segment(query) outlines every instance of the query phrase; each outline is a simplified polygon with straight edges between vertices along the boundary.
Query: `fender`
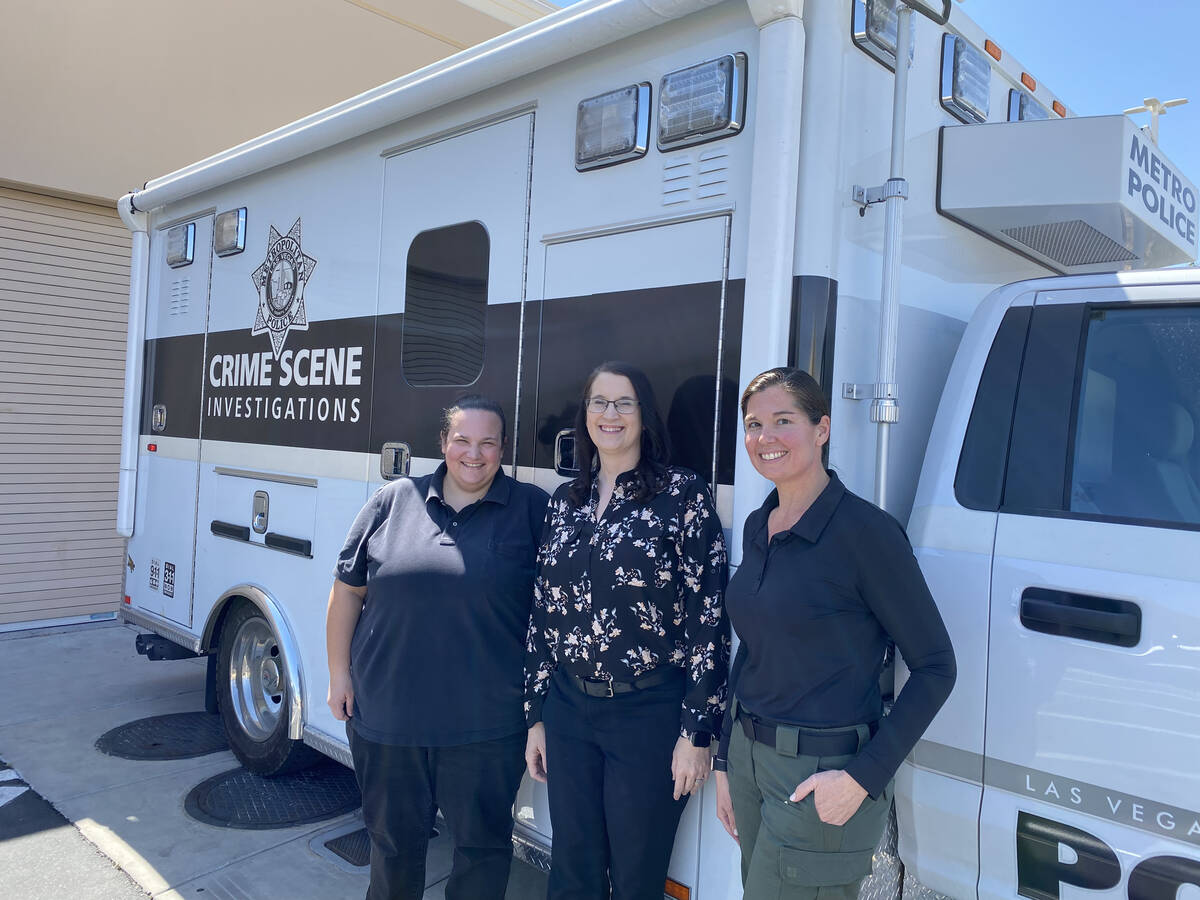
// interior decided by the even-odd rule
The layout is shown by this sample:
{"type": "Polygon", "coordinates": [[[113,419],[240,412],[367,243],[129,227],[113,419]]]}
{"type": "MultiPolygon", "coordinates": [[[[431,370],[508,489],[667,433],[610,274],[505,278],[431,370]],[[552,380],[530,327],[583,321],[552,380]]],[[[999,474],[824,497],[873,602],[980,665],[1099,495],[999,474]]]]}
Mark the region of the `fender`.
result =
{"type": "Polygon", "coordinates": [[[234,598],[246,600],[256,607],[270,623],[282,650],[285,676],[289,690],[288,737],[292,740],[302,740],[304,731],[304,692],[299,650],[292,629],[280,605],[268,591],[256,585],[242,584],[225,591],[214,605],[207,619],[200,642],[201,647],[206,651],[212,650],[216,636],[216,625],[234,598]]]}

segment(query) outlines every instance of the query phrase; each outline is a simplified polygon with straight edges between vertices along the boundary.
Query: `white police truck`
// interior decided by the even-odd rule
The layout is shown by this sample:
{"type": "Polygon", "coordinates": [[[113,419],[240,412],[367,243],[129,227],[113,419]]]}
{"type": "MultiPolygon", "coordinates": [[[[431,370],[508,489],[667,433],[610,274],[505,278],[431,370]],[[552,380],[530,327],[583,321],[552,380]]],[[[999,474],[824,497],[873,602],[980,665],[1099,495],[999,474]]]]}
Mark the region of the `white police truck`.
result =
{"type": "MultiPolygon", "coordinates": [[[[864,891],[874,896],[1182,899],[1200,892],[1200,287],[1194,271],[1161,268],[1196,259],[1197,190],[1150,136],[1124,116],[1082,118],[946,0],[769,0],[587,0],[147,185],[119,202],[133,250],[118,531],[129,538],[122,618],[145,628],[148,655],[206,654],[212,695],[239,759],[260,773],[283,771],[314,749],[349,762],[342,728],[327,710],[323,611],[336,552],[357,509],[382,481],[435,467],[437,412],[465,390],[493,395],[510,413],[513,474],[552,487],[572,465],[570,428],[581,379],[603,358],[627,358],[650,373],[680,461],[710,479],[738,561],[741,522],[766,489],[738,452],[737,389],[762,368],[789,362],[812,371],[833,397],[831,462],[847,485],[905,521],[958,653],[960,675],[952,696],[897,777],[896,820],[864,891]]],[[[739,897],[737,851],[716,820],[711,786],[684,813],[670,870],[671,897],[739,897]]],[[[543,859],[553,836],[541,787],[526,781],[514,807],[518,849],[543,859]]]]}

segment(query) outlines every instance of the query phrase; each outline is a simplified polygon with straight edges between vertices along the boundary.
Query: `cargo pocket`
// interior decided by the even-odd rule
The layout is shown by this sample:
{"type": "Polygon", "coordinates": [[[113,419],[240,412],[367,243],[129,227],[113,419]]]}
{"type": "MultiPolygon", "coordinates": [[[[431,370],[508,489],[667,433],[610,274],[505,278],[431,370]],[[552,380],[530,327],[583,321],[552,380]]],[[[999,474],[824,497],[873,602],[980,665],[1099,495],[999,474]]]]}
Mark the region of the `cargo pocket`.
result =
{"type": "Polygon", "coordinates": [[[855,883],[871,874],[873,851],[837,852],[806,850],[784,847],[779,850],[780,877],[784,884],[817,887],[837,886],[855,883]]]}

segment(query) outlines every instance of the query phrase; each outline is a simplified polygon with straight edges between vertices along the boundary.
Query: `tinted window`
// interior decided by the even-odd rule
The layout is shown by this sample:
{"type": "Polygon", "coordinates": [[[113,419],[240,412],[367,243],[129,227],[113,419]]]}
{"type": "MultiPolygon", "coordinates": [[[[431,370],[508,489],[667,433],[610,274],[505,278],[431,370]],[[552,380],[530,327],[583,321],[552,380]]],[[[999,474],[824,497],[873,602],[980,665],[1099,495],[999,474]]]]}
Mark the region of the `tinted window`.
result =
{"type": "Polygon", "coordinates": [[[1008,459],[1002,509],[1009,512],[1024,513],[1061,512],[1065,507],[1067,465],[1078,359],[1087,308],[1081,304],[1038,306],[1033,311],[1022,366],[1008,459]]]}
{"type": "Polygon", "coordinates": [[[966,432],[955,481],[955,492],[958,500],[964,507],[993,511],[999,508],[1003,492],[1005,469],[1013,420],[1016,392],[1032,307],[1019,307],[1008,310],[998,330],[983,371],[966,432]]]}
{"type": "Polygon", "coordinates": [[[1200,417],[1200,307],[1151,308],[1091,309],[1079,388],[1070,481],[1069,510],[1113,518],[1200,525],[1200,449],[1196,437],[1196,424],[1200,417]]]}
{"type": "Polygon", "coordinates": [[[479,377],[483,366],[485,341],[484,337],[488,297],[489,239],[485,228],[478,222],[469,222],[423,232],[415,237],[408,253],[402,353],[402,368],[405,379],[413,386],[450,386],[469,385],[479,377]]]}

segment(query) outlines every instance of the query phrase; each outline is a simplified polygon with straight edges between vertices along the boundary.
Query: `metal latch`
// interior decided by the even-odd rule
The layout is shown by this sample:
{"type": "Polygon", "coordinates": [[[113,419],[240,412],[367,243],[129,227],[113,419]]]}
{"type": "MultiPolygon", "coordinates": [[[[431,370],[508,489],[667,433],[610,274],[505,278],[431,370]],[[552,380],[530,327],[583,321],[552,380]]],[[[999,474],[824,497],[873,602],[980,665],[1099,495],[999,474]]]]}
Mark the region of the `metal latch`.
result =
{"type": "Polygon", "coordinates": [[[565,476],[576,476],[580,473],[576,455],[576,443],[574,429],[568,428],[559,431],[555,437],[554,454],[555,470],[557,474],[565,476]]]}
{"type": "Polygon", "coordinates": [[[383,444],[381,451],[380,471],[383,480],[390,480],[409,475],[411,452],[409,445],[403,442],[388,442],[383,444]]]}
{"type": "Polygon", "coordinates": [[[255,533],[264,534],[268,528],[269,499],[268,492],[261,490],[255,492],[253,499],[252,522],[252,527],[255,533]]]}
{"type": "Polygon", "coordinates": [[[155,404],[152,409],[151,424],[152,431],[160,433],[165,430],[167,418],[167,409],[165,404],[155,404]]]}

